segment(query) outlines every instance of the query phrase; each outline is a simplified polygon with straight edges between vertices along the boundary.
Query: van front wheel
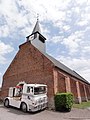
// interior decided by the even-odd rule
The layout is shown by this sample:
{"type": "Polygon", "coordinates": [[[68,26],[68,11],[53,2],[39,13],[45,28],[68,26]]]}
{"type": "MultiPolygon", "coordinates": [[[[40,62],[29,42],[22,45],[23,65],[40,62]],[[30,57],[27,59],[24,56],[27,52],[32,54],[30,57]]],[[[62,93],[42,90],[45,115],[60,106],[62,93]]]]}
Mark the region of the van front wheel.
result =
{"type": "Polygon", "coordinates": [[[9,108],[9,100],[7,98],[4,102],[4,106],[8,108],[9,108]]]}
{"type": "Polygon", "coordinates": [[[21,109],[23,112],[27,112],[27,107],[26,103],[22,103],[21,105],[21,109]]]}

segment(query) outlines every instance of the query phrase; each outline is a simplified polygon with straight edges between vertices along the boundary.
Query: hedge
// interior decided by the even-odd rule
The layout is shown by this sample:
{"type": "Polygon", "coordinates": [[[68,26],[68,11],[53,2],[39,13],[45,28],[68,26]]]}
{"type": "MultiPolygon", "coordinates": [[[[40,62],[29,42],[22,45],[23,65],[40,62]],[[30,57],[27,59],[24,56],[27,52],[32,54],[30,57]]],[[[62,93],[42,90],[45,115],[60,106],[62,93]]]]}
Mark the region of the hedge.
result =
{"type": "Polygon", "coordinates": [[[57,93],[54,98],[55,103],[55,107],[56,111],[71,111],[71,110],[73,103],[73,94],[71,93],[57,93]]]}

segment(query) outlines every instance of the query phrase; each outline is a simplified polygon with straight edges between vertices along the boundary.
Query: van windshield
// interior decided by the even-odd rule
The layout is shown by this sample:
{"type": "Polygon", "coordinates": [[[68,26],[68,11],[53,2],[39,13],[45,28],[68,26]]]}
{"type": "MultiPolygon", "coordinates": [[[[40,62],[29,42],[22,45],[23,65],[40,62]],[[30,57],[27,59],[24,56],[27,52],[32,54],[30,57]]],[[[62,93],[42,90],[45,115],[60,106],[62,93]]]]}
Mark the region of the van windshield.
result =
{"type": "Polygon", "coordinates": [[[41,86],[37,87],[34,87],[34,95],[42,94],[46,93],[46,86],[41,86]]]}

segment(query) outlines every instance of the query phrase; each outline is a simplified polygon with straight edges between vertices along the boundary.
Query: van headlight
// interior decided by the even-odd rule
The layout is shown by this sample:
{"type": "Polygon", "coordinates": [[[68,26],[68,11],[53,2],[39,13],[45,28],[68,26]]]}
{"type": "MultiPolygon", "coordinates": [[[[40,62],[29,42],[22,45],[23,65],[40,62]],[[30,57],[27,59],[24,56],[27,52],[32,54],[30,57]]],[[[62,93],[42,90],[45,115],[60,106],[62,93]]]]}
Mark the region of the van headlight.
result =
{"type": "Polygon", "coordinates": [[[37,99],[36,101],[33,101],[32,103],[33,105],[37,105],[38,103],[37,99]]]}

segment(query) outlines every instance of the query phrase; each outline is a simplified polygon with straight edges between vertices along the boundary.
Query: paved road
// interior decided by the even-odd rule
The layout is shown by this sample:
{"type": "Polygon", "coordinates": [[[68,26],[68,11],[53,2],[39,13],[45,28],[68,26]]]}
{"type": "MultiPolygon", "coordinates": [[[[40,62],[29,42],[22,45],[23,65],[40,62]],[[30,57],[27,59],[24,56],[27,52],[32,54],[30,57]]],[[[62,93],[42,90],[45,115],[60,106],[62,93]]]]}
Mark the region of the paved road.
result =
{"type": "Polygon", "coordinates": [[[13,108],[6,108],[2,105],[0,105],[0,120],[90,120],[90,109],[72,109],[72,111],[67,113],[54,112],[54,111],[45,110],[34,114],[30,113],[24,113],[21,111],[17,109],[13,108]]]}

